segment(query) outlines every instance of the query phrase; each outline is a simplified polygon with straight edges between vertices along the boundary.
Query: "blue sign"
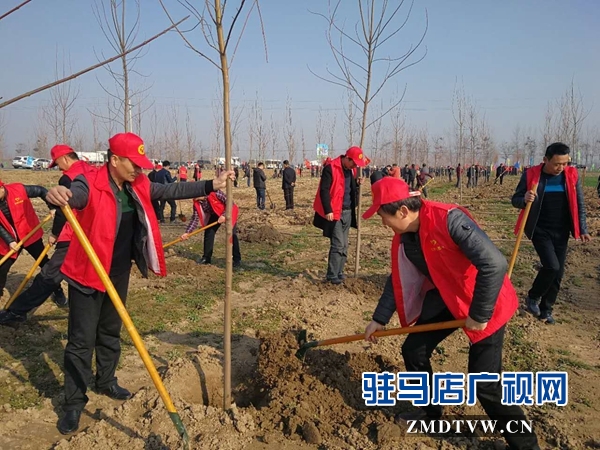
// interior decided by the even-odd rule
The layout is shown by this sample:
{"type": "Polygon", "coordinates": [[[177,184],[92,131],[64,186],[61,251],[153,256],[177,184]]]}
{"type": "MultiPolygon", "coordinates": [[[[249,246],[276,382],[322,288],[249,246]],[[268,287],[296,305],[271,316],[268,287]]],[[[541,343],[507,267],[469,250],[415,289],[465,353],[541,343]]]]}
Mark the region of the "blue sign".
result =
{"type": "Polygon", "coordinates": [[[317,144],[316,147],[317,158],[326,158],[329,156],[328,145],[326,144],[317,144]]]}

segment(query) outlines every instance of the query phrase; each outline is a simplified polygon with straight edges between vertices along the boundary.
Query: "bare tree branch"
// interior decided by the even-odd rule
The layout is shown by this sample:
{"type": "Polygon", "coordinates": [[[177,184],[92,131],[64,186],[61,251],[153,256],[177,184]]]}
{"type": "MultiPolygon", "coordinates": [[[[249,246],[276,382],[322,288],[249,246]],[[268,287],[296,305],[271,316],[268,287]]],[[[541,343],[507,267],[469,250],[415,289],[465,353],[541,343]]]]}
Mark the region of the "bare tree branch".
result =
{"type": "Polygon", "coordinates": [[[189,18],[187,15],[185,18],[176,23],[159,33],[148,39],[124,53],[115,56],[62,79],[56,81],[22,94],[7,101],[0,103],[0,109],[5,107],[18,101],[66,82],[74,79],[82,75],[112,62],[124,56],[141,48],[165,34],[172,29],[176,27],[189,18]]]}
{"type": "Polygon", "coordinates": [[[25,1],[15,7],[7,12],[0,16],[0,20],[4,19],[6,17],[15,12],[22,7],[29,3],[32,0],[25,0],[25,1]]]}

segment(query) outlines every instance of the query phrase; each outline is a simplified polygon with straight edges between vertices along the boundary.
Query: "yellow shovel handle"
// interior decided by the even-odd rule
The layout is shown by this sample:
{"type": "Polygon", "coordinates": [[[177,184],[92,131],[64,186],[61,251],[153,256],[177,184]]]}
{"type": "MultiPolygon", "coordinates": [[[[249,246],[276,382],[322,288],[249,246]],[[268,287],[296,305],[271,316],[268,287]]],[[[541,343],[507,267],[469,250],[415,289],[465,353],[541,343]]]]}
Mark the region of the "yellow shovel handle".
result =
{"type": "Polygon", "coordinates": [[[71,225],[74,232],[91,262],[95,270],[102,282],[112,302],[122,321],[125,328],[131,337],[135,347],[140,355],[147,370],[167,410],[179,433],[187,447],[189,443],[187,432],[163,383],[140,336],[115,288],[106,271],[100,261],[69,205],[61,207],[66,218],[71,225]]]}
{"type": "Polygon", "coordinates": [[[52,246],[52,244],[47,244],[46,246],[34,263],[32,267],[22,281],[17,289],[12,295],[9,299],[4,309],[8,309],[10,306],[19,295],[27,283],[31,278],[33,274],[52,246]]]}
{"type": "MultiPolygon", "coordinates": [[[[520,226],[511,258],[509,264],[508,273],[508,277],[511,278],[511,277],[516,260],[526,224],[533,202],[528,202],[525,207],[524,212],[520,226]]],[[[534,195],[537,191],[538,183],[535,183],[530,191],[534,193],[534,195]]]]}
{"type": "Polygon", "coordinates": [[[0,259],[0,266],[22,247],[22,245],[32,236],[47,222],[52,219],[53,215],[52,213],[47,216],[27,234],[22,240],[17,243],[17,250],[10,249],[9,252],[0,259]]]}
{"type": "MultiPolygon", "coordinates": [[[[190,233],[189,232],[189,237],[190,237],[199,233],[209,228],[218,224],[218,222],[214,222],[210,224],[209,224],[190,233]]],[[[163,249],[165,249],[169,247],[182,241],[184,240],[180,237],[176,239],[164,245],[163,244],[163,249]]]]}

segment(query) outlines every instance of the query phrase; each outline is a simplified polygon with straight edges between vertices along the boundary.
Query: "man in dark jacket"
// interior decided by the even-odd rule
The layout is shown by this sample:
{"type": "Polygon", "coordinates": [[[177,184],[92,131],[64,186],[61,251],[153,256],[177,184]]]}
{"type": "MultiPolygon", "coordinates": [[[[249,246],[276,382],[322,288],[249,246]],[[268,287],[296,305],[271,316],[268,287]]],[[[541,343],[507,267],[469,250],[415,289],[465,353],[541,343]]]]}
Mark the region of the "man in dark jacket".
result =
{"type": "Polygon", "coordinates": [[[283,162],[284,170],[283,168],[282,187],[283,191],[286,205],[286,210],[290,209],[294,209],[294,189],[296,181],[296,171],[290,167],[288,159],[283,162]]]}
{"type": "Polygon", "coordinates": [[[364,167],[368,164],[368,160],[359,147],[351,147],[345,154],[336,158],[323,167],[320,183],[313,206],[315,213],[313,225],[323,230],[323,235],[330,238],[330,246],[326,279],[333,284],[341,284],[346,277],[343,273],[347,257],[349,242],[349,233],[350,227],[357,227],[356,211],[357,183],[354,170],[358,167],[364,167]]]}
{"type": "MultiPolygon", "coordinates": [[[[171,176],[170,169],[170,163],[167,159],[163,163],[162,168],[158,170],[154,177],[154,182],[164,184],[168,184],[173,183],[177,180],[171,176]]],[[[176,219],[176,210],[177,206],[175,201],[171,199],[166,200],[161,200],[159,203],[159,217],[160,223],[165,223],[164,212],[166,204],[168,203],[170,207],[170,223],[173,223],[176,219]]]]}
{"type": "MultiPolygon", "coordinates": [[[[141,170],[153,168],[145,154],[143,141],[133,133],[120,133],[109,139],[108,162],[97,171],[76,177],[69,188],[57,186],[50,189],[46,198],[48,202],[58,206],[70,205],[74,210],[79,210],[77,218],[122,301],[126,302],[131,267],[134,260],[143,277],[147,277],[150,270],[160,276],[166,276],[166,270],[160,229],[152,208],[151,200],[183,199],[205,196],[217,189],[225,188],[227,178],[233,179],[233,171],[223,172],[220,177],[211,181],[180,183],[151,183],[141,170]]],[[[65,415],[58,424],[59,431],[64,435],[78,430],[81,413],[88,400],[86,393],[92,374],[92,354],[96,353],[96,387],[100,393],[117,400],[126,400],[132,396],[128,390],[118,385],[115,373],[119,361],[121,320],[104,286],[79,241],[73,238],[61,269],[69,285],[69,319],[68,340],[65,350],[65,415]]]]}
{"type": "Polygon", "coordinates": [[[257,207],[261,210],[265,210],[266,194],[266,181],[267,177],[264,171],[264,164],[261,162],[259,162],[256,168],[253,169],[253,184],[256,191],[257,207]]]}
{"type": "MultiPolygon", "coordinates": [[[[508,264],[503,255],[467,213],[456,206],[423,200],[401,180],[386,177],[373,185],[373,204],[362,216],[367,219],[377,213],[381,218],[383,224],[394,231],[391,258],[392,274],[388,279],[371,321],[365,329],[365,340],[376,342],[374,332],[385,328],[396,311],[402,326],[431,324],[465,318],[464,330],[470,342],[468,364],[468,373],[486,373],[496,375],[476,384],[476,397],[489,417],[505,430],[511,420],[525,421],[526,417],[518,405],[502,405],[502,385],[500,381],[503,342],[506,325],[518,308],[518,297],[506,273],[508,264]]],[[[452,328],[410,334],[401,348],[407,372],[426,372],[431,380],[433,373],[430,358],[433,350],[457,328],[452,328]]],[[[437,420],[442,416],[442,405],[428,403],[416,412],[402,413],[395,418],[398,423],[405,425],[412,420],[437,420]]],[[[528,450],[540,450],[535,433],[522,432],[504,435],[511,449],[528,450]]],[[[423,385],[433,385],[423,381],[423,385]]]]}
{"type": "MultiPolygon", "coordinates": [[[[6,184],[0,181],[0,258],[6,255],[11,250],[17,250],[17,243],[25,237],[40,222],[31,203],[31,198],[40,198],[46,201],[47,191],[45,187],[34,185],[24,185],[20,183],[14,183],[6,184]]],[[[0,298],[6,283],[9,270],[16,260],[20,250],[24,248],[34,259],[38,258],[44,250],[43,237],[43,230],[40,229],[24,242],[20,249],[4,262],[0,267],[0,298]]],[[[61,301],[65,297],[59,285],[55,290],[61,301]]],[[[45,255],[39,267],[44,267],[49,260],[45,255]]]]}
{"type": "MultiPolygon", "coordinates": [[[[54,252],[48,262],[36,276],[31,286],[21,293],[5,311],[0,311],[0,325],[15,326],[27,320],[27,314],[42,304],[51,295],[57,306],[65,307],[69,304],[61,288],[62,277],[60,270],[69,246],[72,233],[69,225],[65,233],[63,233],[67,219],[59,208],[55,214],[50,236],[48,240],[50,244],[56,244],[54,252]]],[[[64,173],[57,184],[69,188],[73,179],[79,175],[96,169],[87,163],[80,160],[74,150],[66,145],[56,145],[51,150],[51,161],[49,168],[56,166],[64,173]]]]}
{"type": "MultiPolygon", "coordinates": [[[[526,299],[526,307],[530,313],[549,324],[555,323],[552,313],[558,294],[563,274],[569,238],[571,234],[576,238],[588,243],[591,239],[587,229],[584,197],[580,179],[576,168],[568,166],[570,149],[567,145],[558,142],[550,145],[546,150],[543,164],[529,168],[522,176],[512,199],[513,206],[524,210],[526,203],[533,202],[524,230],[526,235],[532,242],[541,262],[542,266],[535,279],[526,299]],[[536,192],[532,192],[533,186],[538,183],[536,192]]],[[[516,233],[520,227],[523,217],[523,210],[515,228],[516,233]]]]}

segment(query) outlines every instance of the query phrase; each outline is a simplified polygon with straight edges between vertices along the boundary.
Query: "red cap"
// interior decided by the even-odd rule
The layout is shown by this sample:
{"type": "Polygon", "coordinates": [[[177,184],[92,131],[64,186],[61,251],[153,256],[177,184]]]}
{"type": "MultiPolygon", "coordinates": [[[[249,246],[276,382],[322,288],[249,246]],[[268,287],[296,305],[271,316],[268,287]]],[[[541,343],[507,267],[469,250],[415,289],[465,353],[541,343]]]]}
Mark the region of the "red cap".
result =
{"type": "Polygon", "coordinates": [[[112,153],[118,156],[130,159],[135,164],[143,169],[152,169],[154,164],[145,156],[144,142],[140,137],[133,133],[119,133],[109,139],[109,147],[112,153]]]}
{"type": "Polygon", "coordinates": [[[393,177],[387,176],[374,183],[371,188],[372,189],[373,205],[362,215],[363,219],[367,219],[374,215],[379,209],[381,205],[407,199],[407,198],[420,195],[420,191],[411,192],[407,183],[400,179],[393,177]]]}
{"type": "Polygon", "coordinates": [[[72,148],[68,146],[63,144],[58,144],[60,145],[55,145],[51,150],[51,157],[52,161],[48,167],[51,168],[55,166],[56,164],[56,160],[60,157],[68,154],[75,153],[75,152],[72,148]]]}
{"type": "Polygon", "coordinates": [[[362,149],[359,147],[354,146],[354,147],[349,148],[346,153],[345,156],[351,159],[355,162],[358,167],[364,167],[368,164],[368,160],[363,153],[362,149]]]}

